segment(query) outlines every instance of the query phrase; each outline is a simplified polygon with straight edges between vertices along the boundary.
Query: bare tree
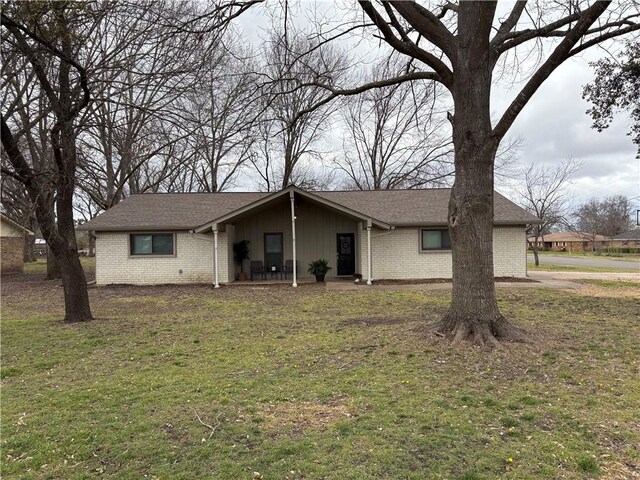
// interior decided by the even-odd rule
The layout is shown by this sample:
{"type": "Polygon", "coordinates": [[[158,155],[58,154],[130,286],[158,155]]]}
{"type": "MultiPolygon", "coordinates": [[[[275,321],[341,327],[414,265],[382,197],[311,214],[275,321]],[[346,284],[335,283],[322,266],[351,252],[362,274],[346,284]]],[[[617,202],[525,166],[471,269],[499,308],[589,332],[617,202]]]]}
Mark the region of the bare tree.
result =
{"type": "Polygon", "coordinates": [[[322,139],[329,127],[329,117],[338,106],[326,106],[315,109],[310,109],[321,100],[326,90],[317,84],[333,84],[345,76],[348,66],[346,54],[334,46],[315,43],[300,33],[292,30],[281,34],[273,33],[266,45],[263,90],[262,120],[258,130],[259,138],[253,152],[252,162],[261,179],[261,187],[269,191],[284,188],[293,183],[303,186],[311,180],[304,172],[309,170],[309,165],[303,166],[305,159],[314,159],[320,162],[321,156],[317,149],[318,141],[322,139]]]}
{"type": "Polygon", "coordinates": [[[11,130],[7,118],[2,115],[2,143],[12,168],[3,172],[24,184],[34,205],[38,223],[51,251],[60,267],[65,297],[65,321],[82,321],[92,319],[84,272],[78,257],[73,218],[73,198],[75,187],[76,155],[74,121],[78,115],[89,103],[90,95],[85,68],[79,62],[75,42],[79,40],[81,31],[88,29],[102,18],[102,11],[97,5],[83,10],[69,8],[68,4],[54,2],[50,4],[20,4],[11,9],[3,8],[2,25],[8,33],[2,40],[27,58],[37,80],[40,91],[50,106],[54,122],[49,135],[49,139],[55,167],[52,180],[38,174],[22,153],[17,138],[11,130]],[[55,185],[55,218],[52,211],[50,202],[42,193],[52,191],[50,181],[55,185]]]}
{"type": "Polygon", "coordinates": [[[330,94],[316,105],[322,106],[339,96],[352,95],[406,81],[433,80],[443,85],[453,97],[454,112],[448,115],[452,126],[455,157],[455,178],[449,204],[448,224],[452,243],[453,273],[453,291],[451,308],[443,320],[432,327],[432,331],[449,336],[454,344],[468,338],[479,344],[496,346],[502,340],[527,341],[525,332],[509,323],[499,310],[496,298],[493,263],[493,203],[495,155],[498,147],[515,120],[544,81],[566,60],[604,41],[638,30],[638,12],[633,2],[613,5],[610,1],[574,2],[548,5],[518,1],[497,16],[498,1],[469,1],[426,6],[414,1],[384,0],[377,2],[360,0],[359,5],[376,28],[371,34],[381,38],[396,51],[410,57],[419,70],[348,89],[327,85],[330,94]],[[522,87],[494,125],[491,120],[491,94],[495,73],[525,76],[522,87]],[[539,62],[524,73],[518,66],[525,49],[538,56],[539,62]]]}
{"type": "Polygon", "coordinates": [[[598,234],[610,238],[622,232],[629,230],[632,226],[631,215],[631,206],[628,197],[621,195],[615,195],[599,200],[594,198],[579,206],[574,213],[575,221],[575,228],[579,231],[584,233],[592,243],[594,250],[596,245],[595,241],[598,234]]]}
{"type": "MultiPolygon", "coordinates": [[[[343,142],[344,157],[335,159],[334,166],[348,177],[348,186],[363,190],[407,188],[419,188],[435,184],[439,185],[453,173],[453,148],[445,113],[439,103],[439,90],[435,83],[422,81],[402,83],[368,91],[347,101],[342,111],[343,120],[346,126],[343,142]]],[[[367,80],[393,77],[407,67],[393,57],[384,60],[375,65],[367,80]]]]}
{"type": "MultiPolygon", "coordinates": [[[[36,79],[35,87],[36,95],[43,102],[37,110],[21,116],[14,106],[15,100],[3,98],[1,129],[2,144],[8,163],[2,166],[2,174],[11,176],[25,187],[33,204],[39,227],[60,268],[65,298],[65,321],[84,321],[92,319],[85,276],[78,256],[74,225],[73,207],[78,159],[76,144],[78,118],[91,102],[90,72],[87,68],[91,40],[105,20],[107,13],[119,8],[137,7],[137,3],[117,3],[104,1],[77,5],[67,2],[7,2],[2,5],[2,50],[15,52],[20,60],[13,63],[27,69],[26,79],[36,79]],[[54,162],[46,162],[26,155],[20,138],[37,125],[43,118],[52,119],[45,136],[48,149],[54,162]]],[[[177,23],[173,17],[158,20],[174,27],[174,32],[191,31],[195,35],[209,35],[215,38],[215,32],[224,29],[230,18],[234,18],[256,1],[217,4],[214,8],[177,23]]],[[[10,78],[21,78],[16,71],[3,70],[3,83],[10,78]]],[[[18,92],[25,92],[28,82],[18,87],[18,92]]]]}
{"type": "Polygon", "coordinates": [[[215,192],[224,190],[232,186],[235,179],[252,154],[252,146],[256,140],[255,125],[260,106],[256,96],[257,80],[250,50],[241,48],[237,44],[214,51],[206,58],[204,71],[191,89],[176,102],[176,107],[183,112],[184,120],[181,127],[185,133],[185,148],[192,156],[185,165],[184,174],[192,177],[196,184],[188,186],[199,191],[215,192]]]}
{"type": "MultiPolygon", "coordinates": [[[[203,44],[201,33],[175,28],[202,13],[190,3],[163,0],[138,2],[122,6],[95,30],[87,47],[92,90],[101,93],[80,123],[82,128],[79,138],[83,156],[79,186],[103,209],[108,209],[131,193],[139,193],[154,186],[145,184],[146,179],[157,183],[164,180],[157,175],[172,172],[162,164],[176,158],[174,144],[193,132],[184,130],[187,113],[180,103],[185,94],[193,90],[201,75],[207,74],[209,66],[204,60],[211,50],[221,50],[218,36],[213,45],[203,44]],[[138,171],[144,165],[147,172],[153,168],[153,175],[144,175],[138,171]]],[[[192,28],[204,27],[203,21],[193,23],[192,28]]]]}
{"type": "Polygon", "coordinates": [[[538,247],[538,239],[550,231],[552,227],[568,223],[568,217],[572,208],[569,195],[566,189],[570,182],[572,176],[580,167],[580,163],[570,158],[554,166],[547,167],[535,164],[530,166],[521,173],[521,184],[516,189],[521,205],[540,220],[539,224],[530,225],[527,231],[528,236],[532,236],[534,240],[528,242],[534,254],[535,265],[539,266],[538,247]]]}

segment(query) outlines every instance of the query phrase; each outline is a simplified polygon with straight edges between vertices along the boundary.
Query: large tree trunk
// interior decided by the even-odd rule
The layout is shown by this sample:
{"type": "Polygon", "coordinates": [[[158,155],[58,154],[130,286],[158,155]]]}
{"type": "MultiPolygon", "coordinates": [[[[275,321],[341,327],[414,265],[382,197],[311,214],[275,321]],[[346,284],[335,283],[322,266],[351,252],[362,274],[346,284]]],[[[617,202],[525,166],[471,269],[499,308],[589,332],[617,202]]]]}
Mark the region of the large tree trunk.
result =
{"type": "MultiPolygon", "coordinates": [[[[73,198],[75,187],[76,153],[75,148],[75,133],[71,121],[60,124],[58,131],[52,131],[51,136],[54,149],[54,156],[58,170],[56,209],[58,222],[57,229],[48,236],[47,241],[59,265],[65,297],[65,321],[74,322],[92,320],[86,278],[78,254],[73,215],[73,198]]],[[[66,86],[62,81],[61,92],[64,93],[66,86]]],[[[60,70],[66,69],[64,63],[60,70]]]]}
{"type": "MultiPolygon", "coordinates": [[[[460,25],[459,41],[461,45],[458,61],[454,67],[457,71],[453,88],[455,112],[452,119],[455,160],[455,178],[449,204],[448,225],[452,243],[453,279],[452,303],[449,311],[442,321],[433,326],[433,330],[451,337],[454,344],[464,340],[471,340],[476,344],[496,346],[499,339],[512,340],[525,340],[523,332],[509,324],[500,312],[497,304],[493,263],[493,234],[494,162],[499,140],[493,137],[490,115],[491,65],[488,41],[490,32],[480,31],[492,22],[479,22],[460,25]]],[[[484,9],[484,5],[467,2],[463,9],[484,9]]],[[[460,11],[460,22],[465,18],[478,18],[477,13],[467,16],[460,11]]]]}
{"type": "Polygon", "coordinates": [[[534,242],[531,246],[534,257],[534,264],[537,268],[539,266],[539,262],[538,243],[538,237],[536,237],[534,242]]]}
{"type": "Polygon", "coordinates": [[[35,261],[34,249],[35,247],[35,235],[24,235],[23,263],[30,263],[35,261]]]}
{"type": "Polygon", "coordinates": [[[47,255],[46,259],[47,263],[47,274],[46,276],[47,280],[52,280],[61,278],[60,266],[50,246],[47,244],[47,255]]]}

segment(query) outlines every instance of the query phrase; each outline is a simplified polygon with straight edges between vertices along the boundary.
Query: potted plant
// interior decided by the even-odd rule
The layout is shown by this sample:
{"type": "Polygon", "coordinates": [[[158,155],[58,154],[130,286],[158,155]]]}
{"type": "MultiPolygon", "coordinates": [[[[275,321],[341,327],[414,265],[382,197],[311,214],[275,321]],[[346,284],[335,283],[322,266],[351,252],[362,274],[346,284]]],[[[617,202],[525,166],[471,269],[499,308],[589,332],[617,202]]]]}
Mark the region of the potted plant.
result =
{"type": "Polygon", "coordinates": [[[251,243],[247,240],[241,240],[233,244],[234,260],[236,264],[240,266],[240,272],[238,276],[238,281],[247,281],[246,273],[244,273],[243,267],[244,261],[249,259],[249,249],[248,244],[251,243]]]}
{"type": "Polygon", "coordinates": [[[328,265],[328,261],[325,259],[319,259],[309,263],[308,273],[315,275],[317,282],[324,282],[326,273],[333,268],[328,265]]]}

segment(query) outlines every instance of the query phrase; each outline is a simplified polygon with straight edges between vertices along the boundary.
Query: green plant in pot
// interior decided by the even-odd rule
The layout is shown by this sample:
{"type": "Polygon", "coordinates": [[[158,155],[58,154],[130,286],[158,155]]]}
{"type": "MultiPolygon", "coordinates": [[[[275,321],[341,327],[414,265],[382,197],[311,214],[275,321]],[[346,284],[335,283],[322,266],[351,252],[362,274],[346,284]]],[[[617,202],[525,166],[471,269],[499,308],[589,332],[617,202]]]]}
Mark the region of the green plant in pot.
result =
{"type": "Polygon", "coordinates": [[[251,243],[247,240],[241,240],[233,244],[234,260],[236,264],[240,266],[240,272],[238,276],[238,280],[243,281],[247,280],[246,274],[243,269],[244,261],[249,259],[249,249],[248,244],[251,243]]]}
{"type": "Polygon", "coordinates": [[[326,273],[333,268],[328,265],[328,261],[325,259],[320,259],[309,263],[308,273],[315,275],[317,282],[324,282],[326,273]]]}

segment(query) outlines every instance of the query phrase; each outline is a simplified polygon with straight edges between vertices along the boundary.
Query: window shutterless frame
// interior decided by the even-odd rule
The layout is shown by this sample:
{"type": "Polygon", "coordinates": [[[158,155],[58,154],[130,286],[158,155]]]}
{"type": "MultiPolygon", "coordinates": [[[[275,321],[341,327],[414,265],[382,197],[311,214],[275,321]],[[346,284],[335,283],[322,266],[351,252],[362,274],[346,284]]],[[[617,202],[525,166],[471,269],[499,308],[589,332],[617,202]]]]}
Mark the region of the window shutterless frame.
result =
{"type": "Polygon", "coordinates": [[[174,257],[176,254],[176,237],[175,233],[163,232],[142,232],[138,233],[129,233],[129,257],[174,257]]]}
{"type": "Polygon", "coordinates": [[[449,234],[448,229],[435,229],[420,229],[420,236],[419,240],[420,252],[426,252],[449,251],[451,250],[451,240],[449,234]]]}

